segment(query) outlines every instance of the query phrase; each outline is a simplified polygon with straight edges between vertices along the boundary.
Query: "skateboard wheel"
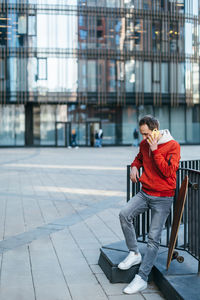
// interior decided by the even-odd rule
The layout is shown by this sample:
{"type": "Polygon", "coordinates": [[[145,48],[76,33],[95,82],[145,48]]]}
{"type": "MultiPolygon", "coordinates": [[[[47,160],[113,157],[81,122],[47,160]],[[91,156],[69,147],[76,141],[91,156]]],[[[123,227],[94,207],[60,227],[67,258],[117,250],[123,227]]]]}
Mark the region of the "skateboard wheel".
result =
{"type": "Polygon", "coordinates": [[[176,251],[174,251],[172,257],[172,259],[177,259],[178,257],[178,252],[176,251]]]}
{"type": "Polygon", "coordinates": [[[184,257],[183,256],[179,256],[178,255],[177,260],[179,263],[183,263],[184,261],[184,257]]]}

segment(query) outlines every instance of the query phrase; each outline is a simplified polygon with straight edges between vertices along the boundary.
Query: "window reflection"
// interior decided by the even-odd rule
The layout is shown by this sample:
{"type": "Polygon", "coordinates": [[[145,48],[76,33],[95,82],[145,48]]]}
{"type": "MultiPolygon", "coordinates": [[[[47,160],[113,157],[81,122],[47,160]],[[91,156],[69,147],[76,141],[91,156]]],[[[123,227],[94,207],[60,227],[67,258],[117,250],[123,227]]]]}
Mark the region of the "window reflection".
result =
{"type": "MultiPolygon", "coordinates": [[[[5,78],[5,59],[0,58],[0,80],[6,79],[5,78]]],[[[0,83],[0,88],[2,86],[0,83]]]]}
{"type": "Polygon", "coordinates": [[[55,143],[55,130],[56,110],[56,106],[50,105],[42,105],[41,104],[39,113],[40,119],[39,134],[39,139],[38,143],[41,145],[54,145],[55,143]]]}
{"type": "Polygon", "coordinates": [[[27,20],[26,15],[19,15],[18,18],[18,34],[26,34],[27,32],[27,20]]]}
{"type": "Polygon", "coordinates": [[[153,65],[153,79],[152,77],[153,85],[153,93],[159,93],[160,91],[160,64],[158,62],[154,62],[153,65]]]}
{"type": "Polygon", "coordinates": [[[92,60],[89,60],[88,63],[88,83],[87,81],[88,91],[91,92],[95,92],[96,90],[96,61],[92,60]]]}
{"type": "Polygon", "coordinates": [[[177,64],[173,62],[170,62],[170,93],[175,94],[173,93],[177,93],[177,64]]]}
{"type": "Polygon", "coordinates": [[[143,0],[143,9],[148,10],[152,9],[151,8],[151,1],[153,0],[143,0]]]}
{"type": "Polygon", "coordinates": [[[28,32],[29,36],[35,36],[36,34],[36,15],[29,15],[28,18],[28,32]]]}
{"type": "Polygon", "coordinates": [[[126,34],[125,45],[125,49],[131,51],[134,49],[134,20],[131,18],[126,18],[126,34]]]}
{"type": "Polygon", "coordinates": [[[87,0],[87,5],[90,6],[96,6],[96,0],[87,0]]]}
{"type": "Polygon", "coordinates": [[[134,27],[135,31],[134,35],[135,43],[135,48],[138,52],[139,51],[143,50],[143,20],[138,18],[135,21],[135,29],[134,27]]]}
{"type": "MultiPolygon", "coordinates": [[[[40,93],[43,93],[48,91],[63,92],[76,92],[77,90],[77,72],[78,74],[77,65],[77,60],[73,58],[60,58],[48,57],[47,60],[47,74],[46,78],[40,79],[37,73],[37,88],[40,93]]],[[[42,69],[43,73],[44,69],[42,69]]],[[[42,73],[42,75],[46,75],[44,74],[42,73]]]]}
{"type": "Polygon", "coordinates": [[[97,62],[97,83],[98,93],[100,93],[100,94],[106,91],[106,78],[105,74],[106,68],[105,60],[101,59],[100,58],[97,62]]]}
{"type": "Polygon", "coordinates": [[[135,80],[136,78],[135,83],[135,89],[137,93],[139,93],[143,92],[143,79],[144,81],[143,72],[143,62],[141,61],[136,61],[135,64],[135,75],[136,73],[135,80]]]}
{"type": "Polygon", "coordinates": [[[178,63],[178,93],[180,94],[184,94],[185,92],[185,62],[181,63],[178,63]]]}
{"type": "Polygon", "coordinates": [[[170,51],[172,52],[176,52],[177,50],[178,35],[179,35],[178,31],[177,22],[171,22],[170,24],[169,31],[169,35],[170,47],[170,51]]]}
{"type": "Polygon", "coordinates": [[[38,58],[38,80],[47,80],[47,58],[38,58]]]}
{"type": "Polygon", "coordinates": [[[199,103],[199,64],[195,63],[193,65],[193,98],[194,98],[193,102],[194,104],[199,103]]]}
{"type": "Polygon", "coordinates": [[[168,63],[162,63],[161,66],[161,92],[163,93],[167,93],[169,92],[168,81],[168,63]]]}
{"type": "Polygon", "coordinates": [[[42,48],[68,48],[72,49],[77,48],[77,38],[78,34],[77,23],[77,15],[51,15],[37,14],[37,47],[42,48]]]}
{"type": "Polygon", "coordinates": [[[161,24],[160,20],[154,20],[152,26],[152,34],[153,50],[155,52],[159,52],[161,49],[161,33],[162,29],[161,28],[161,24]]]}
{"type": "Polygon", "coordinates": [[[133,60],[129,60],[131,61],[126,61],[125,67],[126,81],[126,92],[133,92],[135,89],[135,61],[133,60]]]}
{"type": "Polygon", "coordinates": [[[124,7],[127,8],[134,8],[134,4],[135,0],[124,0],[124,7]]]}
{"type": "Polygon", "coordinates": [[[3,105],[5,106],[0,106],[0,145],[14,146],[15,145],[24,145],[25,120],[24,110],[24,106],[22,105],[3,105]]]}
{"type": "Polygon", "coordinates": [[[8,59],[9,73],[10,77],[8,82],[9,88],[11,92],[22,91],[27,91],[27,70],[26,66],[27,62],[26,58],[17,57],[11,57],[8,59]]]}
{"type": "Polygon", "coordinates": [[[78,63],[78,88],[79,92],[85,92],[87,88],[87,60],[81,59],[80,59],[78,63]]]}
{"type": "Polygon", "coordinates": [[[107,79],[108,89],[107,87],[108,92],[115,92],[116,90],[116,79],[115,72],[116,74],[115,65],[115,61],[113,60],[108,60],[107,69],[107,79]]]}
{"type": "Polygon", "coordinates": [[[7,15],[4,13],[0,12],[0,33],[1,31],[0,38],[0,45],[2,46],[6,46],[7,42],[7,37],[8,39],[7,32],[7,15]]]}
{"type": "Polygon", "coordinates": [[[147,93],[151,93],[152,91],[152,84],[151,80],[152,74],[152,66],[151,62],[145,61],[144,64],[144,92],[147,93]]]}

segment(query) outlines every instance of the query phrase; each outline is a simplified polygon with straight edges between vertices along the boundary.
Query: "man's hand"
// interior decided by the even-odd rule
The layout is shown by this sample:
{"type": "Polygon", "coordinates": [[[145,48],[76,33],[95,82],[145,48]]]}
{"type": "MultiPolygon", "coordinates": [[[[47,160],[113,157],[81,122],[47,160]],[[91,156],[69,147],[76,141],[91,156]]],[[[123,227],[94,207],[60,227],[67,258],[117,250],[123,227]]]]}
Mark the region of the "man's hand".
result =
{"type": "Polygon", "coordinates": [[[134,165],[131,169],[130,176],[131,182],[132,180],[135,184],[137,181],[138,178],[139,180],[139,174],[138,170],[134,165]]]}
{"type": "Polygon", "coordinates": [[[147,139],[147,141],[150,147],[151,151],[157,150],[158,146],[158,143],[157,145],[158,141],[157,138],[152,139],[154,138],[151,136],[150,135],[147,139]]]}

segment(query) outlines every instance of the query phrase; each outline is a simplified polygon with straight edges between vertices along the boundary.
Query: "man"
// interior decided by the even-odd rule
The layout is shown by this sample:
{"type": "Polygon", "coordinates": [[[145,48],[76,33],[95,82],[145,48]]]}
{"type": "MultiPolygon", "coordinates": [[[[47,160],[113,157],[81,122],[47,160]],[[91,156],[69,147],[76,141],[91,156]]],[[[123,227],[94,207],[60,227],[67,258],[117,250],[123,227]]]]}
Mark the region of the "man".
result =
{"type": "Polygon", "coordinates": [[[147,288],[147,284],[148,276],[155,262],[157,255],[163,226],[169,214],[176,186],[176,172],[179,166],[180,154],[180,146],[173,138],[168,130],[157,131],[158,133],[157,137],[152,135],[154,129],[159,130],[159,121],[151,116],[147,115],[140,120],[139,124],[140,132],[143,138],[140,144],[140,149],[138,154],[131,165],[130,179],[134,182],[140,181],[142,185],[142,190],[131,199],[121,211],[119,216],[126,243],[129,250],[128,256],[117,267],[122,270],[127,270],[133,265],[141,263],[138,273],[129,285],[124,289],[124,293],[130,294],[139,292],[147,288]],[[135,230],[133,224],[133,217],[151,208],[152,219],[149,230],[147,248],[143,260],[137,246],[135,230]],[[143,166],[143,172],[140,178],[138,170],[143,166]]]}

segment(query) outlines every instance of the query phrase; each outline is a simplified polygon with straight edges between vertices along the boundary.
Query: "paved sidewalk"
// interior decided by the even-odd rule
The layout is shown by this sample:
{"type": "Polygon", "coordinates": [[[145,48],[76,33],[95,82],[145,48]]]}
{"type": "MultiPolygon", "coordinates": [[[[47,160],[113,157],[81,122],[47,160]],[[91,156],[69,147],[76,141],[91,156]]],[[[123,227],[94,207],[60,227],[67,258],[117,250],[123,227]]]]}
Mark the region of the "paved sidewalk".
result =
{"type": "MultiPolygon", "coordinates": [[[[81,148],[77,149],[55,148],[26,148],[0,149],[0,262],[1,266],[0,289],[0,300],[102,300],[106,299],[113,300],[133,299],[138,300],[155,300],[164,299],[154,284],[150,284],[144,292],[128,296],[121,293],[125,284],[110,284],[98,265],[99,249],[102,245],[119,241],[124,238],[119,225],[118,215],[119,211],[126,201],[126,165],[131,162],[136,153],[137,149],[132,147],[107,147],[103,148],[81,148]]],[[[200,146],[183,146],[182,151],[182,159],[200,159],[200,146]]]]}

